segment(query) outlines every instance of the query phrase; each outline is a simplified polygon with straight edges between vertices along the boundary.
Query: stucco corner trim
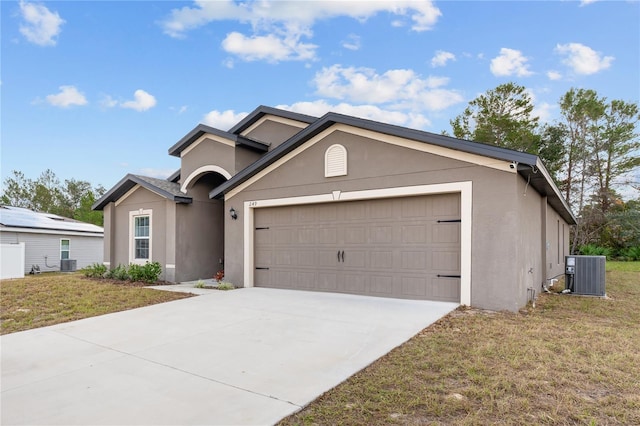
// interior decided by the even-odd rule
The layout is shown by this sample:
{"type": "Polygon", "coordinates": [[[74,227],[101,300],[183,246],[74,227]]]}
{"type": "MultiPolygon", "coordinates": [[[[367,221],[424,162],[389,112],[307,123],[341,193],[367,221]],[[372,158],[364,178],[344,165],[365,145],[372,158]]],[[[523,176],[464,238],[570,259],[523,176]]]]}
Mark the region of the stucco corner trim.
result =
{"type": "Polygon", "coordinates": [[[199,177],[203,174],[209,172],[214,172],[219,174],[225,177],[228,181],[232,176],[228,171],[221,167],[216,165],[207,165],[198,168],[191,173],[184,181],[181,186],[180,191],[186,194],[188,189],[193,181],[199,177]]]}
{"type": "Polygon", "coordinates": [[[243,255],[244,263],[244,287],[254,287],[254,215],[256,209],[268,207],[301,205],[315,203],[325,203],[411,196],[450,193],[461,193],[461,283],[460,304],[471,306],[471,268],[472,226],[472,181],[466,181],[457,182],[366,190],[342,192],[335,191],[330,193],[305,196],[271,199],[248,201],[244,201],[244,251],[243,255]]]}

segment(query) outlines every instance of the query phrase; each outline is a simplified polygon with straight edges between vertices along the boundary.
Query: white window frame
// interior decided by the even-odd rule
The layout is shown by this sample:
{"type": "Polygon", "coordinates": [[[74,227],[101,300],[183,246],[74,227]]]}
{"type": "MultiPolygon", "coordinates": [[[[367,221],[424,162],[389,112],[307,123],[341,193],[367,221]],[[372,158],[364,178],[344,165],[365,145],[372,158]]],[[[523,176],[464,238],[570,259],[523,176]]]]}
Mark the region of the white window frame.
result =
{"type": "Polygon", "coordinates": [[[60,239],[60,260],[63,260],[71,259],[70,252],[70,239],[68,238],[62,238],[64,239],[60,239]],[[67,246],[67,250],[63,250],[63,241],[67,241],[68,242],[67,246]],[[65,259],[63,257],[62,253],[66,251],[68,253],[68,257],[65,259]]]}
{"type": "Polygon", "coordinates": [[[152,248],[153,247],[152,240],[153,231],[152,224],[152,209],[141,209],[129,212],[129,262],[135,264],[144,264],[152,261],[153,257],[152,248]],[[149,217],[149,234],[148,238],[149,244],[149,257],[145,259],[135,259],[135,218],[145,216],[149,217]]]}

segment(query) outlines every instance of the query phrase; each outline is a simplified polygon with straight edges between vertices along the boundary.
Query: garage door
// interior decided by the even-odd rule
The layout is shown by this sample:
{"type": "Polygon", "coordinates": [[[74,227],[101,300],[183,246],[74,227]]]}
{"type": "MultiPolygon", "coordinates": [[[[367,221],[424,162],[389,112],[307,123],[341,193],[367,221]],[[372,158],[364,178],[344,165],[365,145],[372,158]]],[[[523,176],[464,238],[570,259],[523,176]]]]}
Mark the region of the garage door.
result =
{"type": "Polygon", "coordinates": [[[460,302],[460,195],[456,193],[424,196],[255,209],[255,269],[254,281],[256,286],[359,294],[376,296],[460,302]]]}

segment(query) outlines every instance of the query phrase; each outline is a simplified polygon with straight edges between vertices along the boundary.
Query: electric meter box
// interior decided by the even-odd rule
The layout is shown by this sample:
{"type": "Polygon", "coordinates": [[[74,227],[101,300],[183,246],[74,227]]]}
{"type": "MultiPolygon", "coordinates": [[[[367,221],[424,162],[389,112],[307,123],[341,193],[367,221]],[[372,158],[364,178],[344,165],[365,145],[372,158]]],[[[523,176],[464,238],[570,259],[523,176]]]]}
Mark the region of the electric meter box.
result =
{"type": "Polygon", "coordinates": [[[571,255],[565,257],[565,287],[575,294],[582,295],[605,296],[605,278],[606,256],[593,256],[571,255]]]}

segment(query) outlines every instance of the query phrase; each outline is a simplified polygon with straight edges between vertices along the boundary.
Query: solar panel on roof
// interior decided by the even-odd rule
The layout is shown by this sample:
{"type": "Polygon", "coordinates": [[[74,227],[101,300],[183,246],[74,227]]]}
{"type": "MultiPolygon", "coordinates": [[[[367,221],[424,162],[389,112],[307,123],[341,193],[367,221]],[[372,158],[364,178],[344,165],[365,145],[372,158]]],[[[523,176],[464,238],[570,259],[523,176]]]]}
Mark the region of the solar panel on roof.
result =
{"type": "Polygon", "coordinates": [[[103,228],[92,224],[74,221],[57,215],[39,213],[28,209],[9,206],[1,206],[0,211],[0,223],[6,227],[30,228],[82,232],[103,233],[103,228]]]}

